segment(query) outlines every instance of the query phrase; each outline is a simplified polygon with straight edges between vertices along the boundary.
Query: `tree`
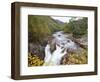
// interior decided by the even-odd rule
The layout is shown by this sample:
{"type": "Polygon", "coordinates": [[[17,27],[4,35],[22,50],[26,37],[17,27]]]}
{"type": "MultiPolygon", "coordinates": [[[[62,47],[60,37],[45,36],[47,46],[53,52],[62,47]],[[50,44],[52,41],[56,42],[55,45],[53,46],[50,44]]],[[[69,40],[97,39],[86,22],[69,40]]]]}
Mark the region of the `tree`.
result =
{"type": "Polygon", "coordinates": [[[68,29],[66,30],[64,31],[67,32],[74,34],[72,35],[77,38],[87,34],[87,29],[88,27],[87,22],[88,22],[87,18],[83,17],[85,18],[83,18],[76,20],[76,18],[72,18],[69,23],[65,25],[64,29],[68,29]]]}

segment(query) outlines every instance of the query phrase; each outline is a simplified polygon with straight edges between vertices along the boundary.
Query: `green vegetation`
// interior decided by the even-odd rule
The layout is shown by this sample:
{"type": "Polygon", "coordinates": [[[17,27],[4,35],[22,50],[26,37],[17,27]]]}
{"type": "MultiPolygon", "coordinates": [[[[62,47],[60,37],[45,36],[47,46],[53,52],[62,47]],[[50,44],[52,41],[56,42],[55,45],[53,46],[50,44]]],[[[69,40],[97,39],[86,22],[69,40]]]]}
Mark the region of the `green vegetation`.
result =
{"type": "Polygon", "coordinates": [[[29,15],[28,18],[28,24],[29,30],[28,28],[29,36],[29,42],[37,42],[41,43],[44,39],[45,38],[48,36],[49,36],[54,32],[58,30],[61,30],[61,25],[51,18],[52,17],[46,16],[35,16],[29,15]]]}
{"type": "Polygon", "coordinates": [[[87,22],[88,22],[87,18],[84,18],[76,20],[74,19],[76,18],[72,18],[69,23],[66,23],[64,28],[64,32],[72,33],[73,35],[73,37],[78,38],[82,37],[83,35],[87,35],[87,29],[88,27],[87,22]],[[67,28],[67,29],[66,30],[66,28],[67,28]]]}

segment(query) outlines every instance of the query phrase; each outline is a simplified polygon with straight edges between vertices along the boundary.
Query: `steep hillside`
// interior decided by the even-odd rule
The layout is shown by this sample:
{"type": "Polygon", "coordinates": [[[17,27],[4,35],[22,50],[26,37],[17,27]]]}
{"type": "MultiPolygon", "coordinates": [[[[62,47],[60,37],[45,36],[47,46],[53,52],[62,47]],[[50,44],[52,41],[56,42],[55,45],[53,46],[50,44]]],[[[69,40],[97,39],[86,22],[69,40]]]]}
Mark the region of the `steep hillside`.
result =
{"type": "Polygon", "coordinates": [[[29,38],[29,42],[34,42],[32,41],[36,42],[40,42],[44,39],[43,38],[47,37],[47,36],[52,34],[54,32],[62,29],[62,24],[61,24],[50,17],[48,16],[37,16],[29,15],[28,18],[28,26],[29,38]]]}

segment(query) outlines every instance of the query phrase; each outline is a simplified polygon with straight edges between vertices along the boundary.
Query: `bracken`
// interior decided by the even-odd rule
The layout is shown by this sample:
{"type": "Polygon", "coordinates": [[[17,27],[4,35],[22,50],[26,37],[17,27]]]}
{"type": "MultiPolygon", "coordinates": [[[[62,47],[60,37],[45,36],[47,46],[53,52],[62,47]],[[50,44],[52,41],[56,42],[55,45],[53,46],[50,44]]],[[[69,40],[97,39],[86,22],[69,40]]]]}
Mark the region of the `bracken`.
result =
{"type": "Polygon", "coordinates": [[[43,65],[44,61],[40,59],[37,55],[34,54],[34,55],[30,53],[28,53],[28,67],[36,66],[40,66],[43,65]]]}

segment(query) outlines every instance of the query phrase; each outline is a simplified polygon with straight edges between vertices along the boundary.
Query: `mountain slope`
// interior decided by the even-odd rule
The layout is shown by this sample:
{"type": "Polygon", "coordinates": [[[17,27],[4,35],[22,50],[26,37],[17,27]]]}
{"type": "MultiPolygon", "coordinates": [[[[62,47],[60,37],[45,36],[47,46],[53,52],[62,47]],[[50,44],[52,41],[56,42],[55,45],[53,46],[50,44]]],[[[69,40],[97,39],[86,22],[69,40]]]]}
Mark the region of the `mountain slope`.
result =
{"type": "Polygon", "coordinates": [[[28,18],[28,27],[29,37],[29,41],[41,42],[43,39],[43,38],[47,37],[47,36],[52,34],[54,32],[62,29],[62,24],[59,23],[55,20],[48,16],[37,16],[29,15],[28,18]]]}

